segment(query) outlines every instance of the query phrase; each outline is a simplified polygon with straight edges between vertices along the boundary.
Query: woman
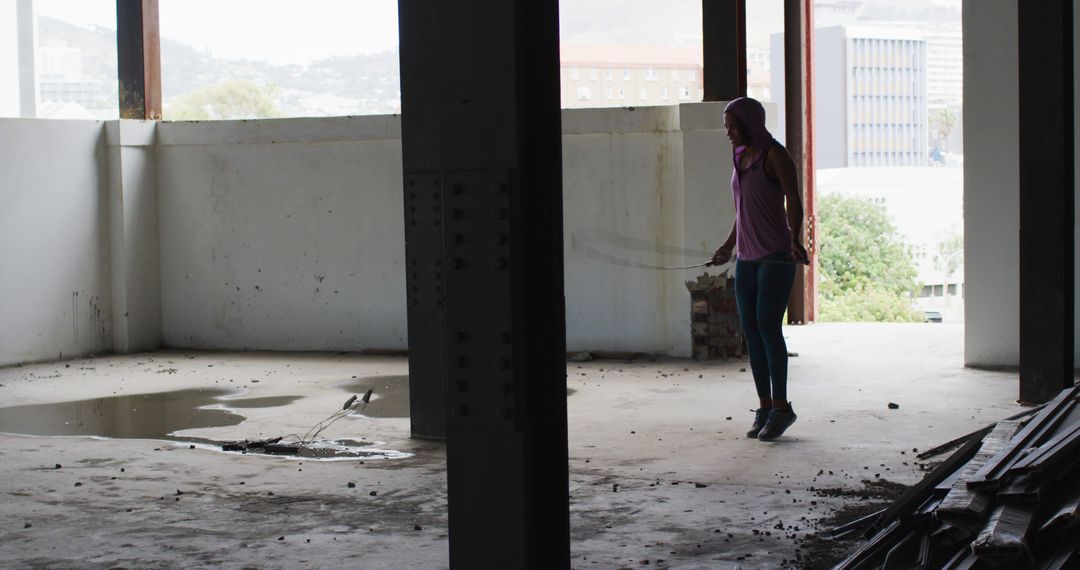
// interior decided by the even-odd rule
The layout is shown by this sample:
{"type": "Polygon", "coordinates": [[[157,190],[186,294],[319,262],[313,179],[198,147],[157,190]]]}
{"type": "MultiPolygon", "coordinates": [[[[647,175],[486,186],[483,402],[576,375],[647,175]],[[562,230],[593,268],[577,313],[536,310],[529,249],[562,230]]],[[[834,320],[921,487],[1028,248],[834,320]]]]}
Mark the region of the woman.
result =
{"type": "Polygon", "coordinates": [[[733,100],[726,106],[724,116],[726,133],[734,149],[735,170],[731,182],[736,210],[735,222],[726,241],[714,254],[712,263],[718,265],[729,262],[736,251],[735,282],[737,306],[749,354],[752,373],[760,402],[749,437],[767,441],[776,440],[795,421],[796,416],[787,397],[787,349],[782,332],[782,321],[794,279],[796,262],[808,263],[808,255],[802,243],[803,210],[793,160],[782,145],[773,138],[765,126],[765,110],[758,101],[746,97],[733,100]]]}

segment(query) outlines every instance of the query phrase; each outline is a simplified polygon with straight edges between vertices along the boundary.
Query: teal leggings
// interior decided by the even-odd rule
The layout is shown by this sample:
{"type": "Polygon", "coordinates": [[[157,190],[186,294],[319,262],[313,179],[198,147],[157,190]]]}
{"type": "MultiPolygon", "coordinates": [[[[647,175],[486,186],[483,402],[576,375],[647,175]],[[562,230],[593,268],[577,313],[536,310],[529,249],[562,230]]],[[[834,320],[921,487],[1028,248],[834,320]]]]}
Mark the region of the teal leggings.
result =
{"type": "Polygon", "coordinates": [[[749,354],[750,366],[759,398],[787,401],[787,349],[782,330],[782,322],[794,280],[796,267],[794,262],[790,261],[786,252],[778,252],[757,260],[736,260],[735,283],[737,307],[749,354]]]}

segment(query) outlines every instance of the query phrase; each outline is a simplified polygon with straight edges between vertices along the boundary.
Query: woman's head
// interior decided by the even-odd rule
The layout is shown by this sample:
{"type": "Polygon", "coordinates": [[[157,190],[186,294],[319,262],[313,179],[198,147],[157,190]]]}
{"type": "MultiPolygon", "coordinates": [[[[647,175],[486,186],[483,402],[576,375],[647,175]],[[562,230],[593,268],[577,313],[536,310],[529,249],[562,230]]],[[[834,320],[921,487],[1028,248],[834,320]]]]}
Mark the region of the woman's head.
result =
{"type": "Polygon", "coordinates": [[[733,147],[746,146],[762,149],[770,144],[773,138],[765,126],[765,109],[757,100],[745,97],[740,97],[729,102],[725,108],[725,127],[733,147]]]}
{"type": "Polygon", "coordinates": [[[731,143],[733,148],[737,148],[745,145],[751,140],[749,135],[745,126],[739,118],[730,112],[725,112],[724,117],[724,124],[728,139],[731,143]]]}

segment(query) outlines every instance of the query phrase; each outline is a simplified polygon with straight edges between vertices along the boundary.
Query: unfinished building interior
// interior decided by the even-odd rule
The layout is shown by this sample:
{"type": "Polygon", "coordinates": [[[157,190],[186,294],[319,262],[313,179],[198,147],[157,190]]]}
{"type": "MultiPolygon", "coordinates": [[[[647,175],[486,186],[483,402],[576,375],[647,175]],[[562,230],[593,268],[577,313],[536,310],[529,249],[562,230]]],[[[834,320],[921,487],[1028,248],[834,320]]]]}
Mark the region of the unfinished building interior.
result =
{"type": "MultiPolygon", "coordinates": [[[[788,312],[793,396],[803,415],[789,436],[769,444],[744,437],[755,390],[742,360],[693,360],[691,296],[685,283],[714,270],[646,271],[710,256],[735,214],[724,190],[733,173],[722,116],[725,102],[746,93],[745,0],[702,0],[705,101],[668,106],[560,110],[558,0],[399,1],[402,115],[193,122],[161,121],[158,0],[116,0],[121,116],[117,121],[0,119],[0,494],[0,568],[820,568],[848,558],[849,567],[881,567],[884,554],[822,533],[855,504],[874,506],[955,484],[966,461],[1037,427],[1056,450],[1052,472],[1074,473],[1080,438],[1056,438],[1080,420],[1061,391],[1074,386],[1076,157],[1077,1],[966,0],[963,4],[965,283],[965,325],[794,324],[814,321],[814,265],[801,274],[788,312]],[[916,457],[936,445],[971,433],[947,473],[916,457]]],[[[769,127],[785,133],[807,201],[813,200],[812,0],[784,0],[786,121],[769,127]]],[[[951,567],[1077,567],[1076,545],[1033,532],[1011,550],[986,554],[958,545],[947,555],[951,567]]],[[[949,519],[917,504],[893,522],[875,518],[865,537],[915,554],[945,527],[899,527],[949,519]]],[[[1069,505],[1078,491],[1073,476],[1041,496],[1023,498],[1035,512],[1069,505]]],[[[1022,455],[992,474],[963,476],[1013,486],[1022,455]]],[[[923,557],[924,567],[944,567],[945,551],[923,557]]],[[[1054,523],[1076,536],[1075,511],[1054,523]]]]}

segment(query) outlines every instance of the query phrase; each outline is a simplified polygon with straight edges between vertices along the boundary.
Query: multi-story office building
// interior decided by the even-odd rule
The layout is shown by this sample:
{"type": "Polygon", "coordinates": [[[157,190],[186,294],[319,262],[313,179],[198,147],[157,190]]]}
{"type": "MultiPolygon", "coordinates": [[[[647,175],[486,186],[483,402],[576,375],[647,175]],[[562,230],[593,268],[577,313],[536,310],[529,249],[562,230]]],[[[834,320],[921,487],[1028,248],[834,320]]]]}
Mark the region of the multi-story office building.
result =
{"type": "Polygon", "coordinates": [[[949,26],[938,26],[927,29],[923,35],[927,44],[927,100],[929,108],[958,108],[962,107],[963,83],[963,67],[962,36],[959,24],[949,26]]]}
{"type": "MultiPolygon", "coordinates": [[[[815,161],[818,168],[873,166],[924,166],[928,164],[927,67],[927,42],[919,32],[905,29],[878,27],[842,26],[816,29],[814,63],[815,161]]],[[[774,59],[772,78],[774,92],[783,92],[783,67],[776,62],[776,54],[782,54],[783,36],[778,33],[772,37],[774,59]]]]}
{"type": "Polygon", "coordinates": [[[561,86],[562,108],[668,105],[701,100],[703,96],[702,77],[702,54],[700,45],[686,46],[612,45],[607,44],[563,44],[561,48],[561,86]]]}

